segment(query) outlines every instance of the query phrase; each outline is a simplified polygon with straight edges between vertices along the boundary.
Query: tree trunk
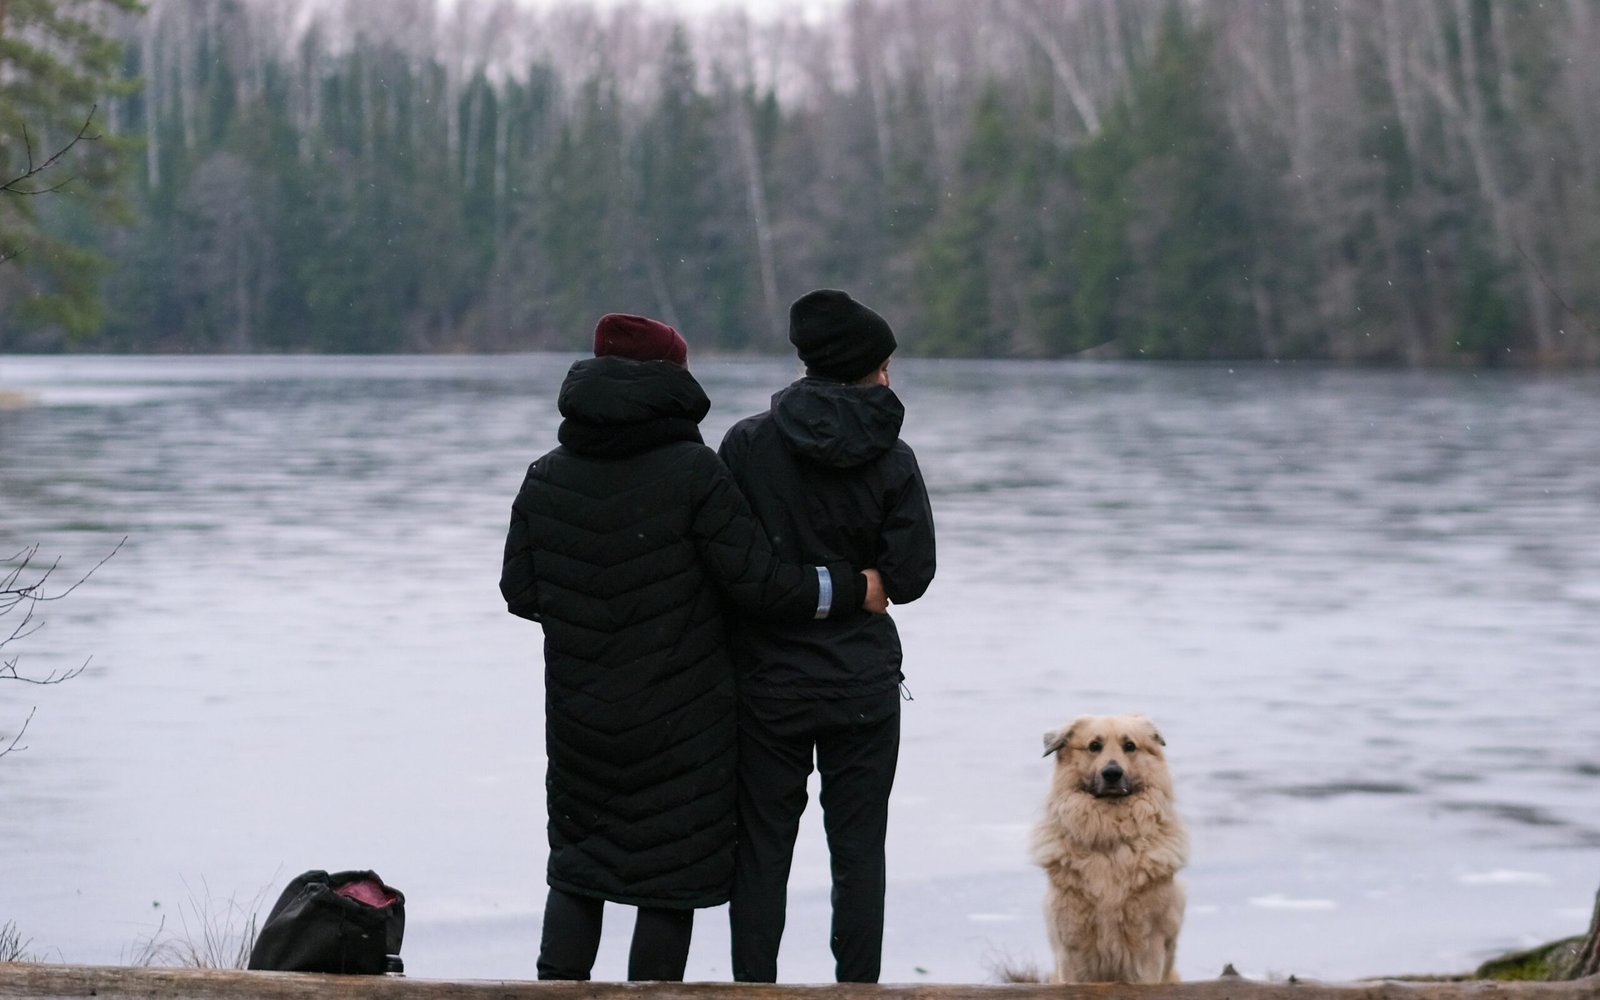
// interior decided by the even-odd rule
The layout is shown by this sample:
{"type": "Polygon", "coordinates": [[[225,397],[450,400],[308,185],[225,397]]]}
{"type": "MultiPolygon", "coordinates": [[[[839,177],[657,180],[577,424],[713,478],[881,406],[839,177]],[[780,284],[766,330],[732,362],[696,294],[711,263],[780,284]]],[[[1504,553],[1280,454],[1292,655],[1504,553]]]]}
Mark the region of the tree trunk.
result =
{"type": "Polygon", "coordinates": [[[509,138],[510,124],[513,112],[510,100],[510,89],[506,88],[498,103],[494,138],[493,161],[492,200],[495,231],[494,242],[497,252],[503,247],[506,236],[509,213],[507,206],[509,138]]]}
{"type": "Polygon", "coordinates": [[[1038,44],[1048,59],[1058,82],[1079,116],[1088,135],[1093,138],[1101,129],[1101,121],[1090,95],[1068,54],[1038,12],[1030,6],[1020,5],[1016,9],[1024,28],[1034,43],[1038,44]]]}
{"type": "Polygon", "coordinates": [[[731,124],[735,132],[740,162],[745,179],[751,221],[756,239],[759,278],[761,282],[764,324],[761,333],[761,342],[764,346],[782,342],[783,328],[783,314],[778,294],[775,245],[764,189],[764,179],[749,111],[738,94],[733,94],[729,99],[731,124]]]}
{"type": "Polygon", "coordinates": [[[1403,34],[1397,0],[1384,0],[1382,9],[1383,21],[1381,32],[1383,48],[1384,66],[1394,101],[1408,162],[1412,168],[1414,184],[1420,175],[1417,163],[1420,151],[1418,118],[1404,67],[1403,34]]]}
{"type": "Polygon", "coordinates": [[[1511,47],[1507,37],[1506,22],[1508,14],[1506,5],[1490,3],[1487,9],[1489,21],[1491,42],[1495,59],[1495,98],[1500,109],[1508,109],[1515,94],[1515,82],[1511,67],[1512,63],[1511,47]]]}
{"type": "Polygon", "coordinates": [[[195,147],[197,135],[195,99],[196,87],[194,66],[199,45],[195,37],[196,30],[192,18],[178,17],[177,65],[178,69],[177,94],[183,149],[185,153],[192,152],[195,147]]]}
{"type": "Polygon", "coordinates": [[[654,248],[647,248],[644,254],[648,281],[657,302],[657,316],[669,325],[681,328],[683,324],[678,318],[669,288],[659,262],[654,248]]]}
{"type": "Polygon", "coordinates": [[[1116,4],[1116,0],[1105,0],[1098,9],[1104,30],[1105,50],[1112,79],[1111,93],[1122,92],[1129,78],[1129,71],[1121,23],[1121,11],[1116,4]]]}
{"type": "Polygon", "coordinates": [[[160,187],[160,139],[157,121],[160,108],[161,89],[164,84],[157,61],[156,35],[159,13],[151,9],[141,32],[142,70],[145,80],[143,108],[146,145],[145,152],[149,191],[160,187]]]}
{"type": "Polygon", "coordinates": [[[851,28],[850,41],[852,58],[859,83],[864,83],[871,106],[872,119],[878,158],[878,177],[888,178],[891,168],[892,147],[887,85],[884,76],[883,62],[878,47],[882,44],[884,29],[882,23],[874,20],[873,8],[866,4],[856,4],[850,8],[851,28]]]}
{"type": "Polygon", "coordinates": [[[1398,350],[1404,361],[1414,367],[1425,361],[1426,351],[1422,328],[1412,304],[1399,255],[1392,223],[1387,212],[1381,206],[1374,217],[1389,275],[1389,285],[1396,290],[1395,303],[1400,316],[1398,350]]]}
{"type": "MultiPolygon", "coordinates": [[[[1498,178],[1485,128],[1488,115],[1482,104],[1476,41],[1474,37],[1468,0],[1455,0],[1457,36],[1461,54],[1463,85],[1463,101],[1459,112],[1467,144],[1483,194],[1490,207],[1492,221],[1505,253],[1519,244],[1508,197],[1498,178]]],[[[1527,298],[1534,342],[1540,360],[1549,361],[1555,356],[1551,335],[1552,322],[1550,304],[1533,267],[1525,256],[1520,268],[1527,298]]]]}
{"type": "Polygon", "coordinates": [[[1577,71],[1596,34],[1589,0],[1567,0],[1567,36],[1565,40],[1567,58],[1563,75],[1568,96],[1566,104],[1575,139],[1572,147],[1578,165],[1579,191],[1594,192],[1600,180],[1600,159],[1595,148],[1600,142],[1600,132],[1595,127],[1600,118],[1595,111],[1595,97],[1600,94],[1593,75],[1577,71]]]}
{"type": "Polygon", "coordinates": [[[468,87],[468,105],[464,144],[464,160],[462,186],[463,192],[474,189],[478,168],[479,149],[482,141],[482,123],[485,112],[485,93],[488,86],[486,78],[469,82],[468,87]]]}
{"type": "Polygon", "coordinates": [[[1308,194],[1315,190],[1311,173],[1312,154],[1311,150],[1312,128],[1311,108],[1312,94],[1312,73],[1305,12],[1303,0],[1287,0],[1286,43],[1290,76],[1291,113],[1290,132],[1290,159],[1291,171],[1298,185],[1306,189],[1308,194]]]}

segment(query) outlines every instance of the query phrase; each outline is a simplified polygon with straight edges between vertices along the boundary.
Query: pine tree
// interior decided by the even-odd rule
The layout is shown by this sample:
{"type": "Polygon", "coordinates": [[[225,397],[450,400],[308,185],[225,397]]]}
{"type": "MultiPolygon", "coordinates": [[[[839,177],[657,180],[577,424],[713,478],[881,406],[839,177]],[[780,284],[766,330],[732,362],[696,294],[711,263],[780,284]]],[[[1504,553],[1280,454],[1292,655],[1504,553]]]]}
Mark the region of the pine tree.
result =
{"type": "Polygon", "coordinates": [[[654,110],[631,145],[637,181],[637,201],[634,211],[641,224],[635,251],[650,287],[655,311],[696,339],[726,346],[745,340],[749,327],[747,310],[754,300],[753,248],[734,244],[744,234],[737,211],[745,203],[726,181],[723,159],[733,167],[733,157],[720,152],[715,134],[712,102],[696,88],[697,66],[682,26],[674,28],[665,49],[654,110]]]}
{"type": "Polygon", "coordinates": [[[98,327],[101,315],[96,283],[101,259],[73,236],[119,209],[115,185],[127,144],[106,133],[102,109],[111,98],[131,91],[132,85],[121,77],[122,47],[107,34],[107,18],[139,9],[136,0],[0,0],[0,185],[0,259],[10,264],[0,276],[0,305],[22,322],[59,328],[70,334],[85,334],[98,327]]]}
{"type": "Polygon", "coordinates": [[[1011,129],[1012,115],[1003,103],[998,85],[992,82],[985,89],[974,112],[973,127],[962,162],[960,192],[946,210],[934,233],[925,241],[917,270],[917,285],[924,307],[923,331],[916,350],[939,355],[997,355],[1005,353],[1006,333],[997,318],[995,271],[1004,252],[1000,245],[1009,238],[1000,220],[1001,204],[1015,169],[1016,142],[1011,129]]]}
{"type": "Polygon", "coordinates": [[[1147,358],[1246,357],[1258,351],[1246,297],[1250,277],[1249,230],[1250,212],[1226,133],[1208,88],[1211,41],[1207,31],[1190,26],[1173,7],[1149,64],[1136,72],[1129,97],[1077,159],[1084,200],[1082,234],[1074,248],[1079,279],[1078,314],[1083,327],[1101,339],[1116,339],[1126,353],[1147,358]]]}
{"type": "Polygon", "coordinates": [[[549,263],[543,283],[549,294],[550,320],[561,343],[571,343],[576,331],[588,331],[599,314],[611,309],[640,312],[648,309],[632,303],[653,301],[641,284],[626,282],[618,252],[645,237],[625,219],[628,210],[622,166],[622,128],[614,80],[598,76],[583,85],[577,115],[559,133],[545,180],[534,196],[541,258],[549,263]]]}

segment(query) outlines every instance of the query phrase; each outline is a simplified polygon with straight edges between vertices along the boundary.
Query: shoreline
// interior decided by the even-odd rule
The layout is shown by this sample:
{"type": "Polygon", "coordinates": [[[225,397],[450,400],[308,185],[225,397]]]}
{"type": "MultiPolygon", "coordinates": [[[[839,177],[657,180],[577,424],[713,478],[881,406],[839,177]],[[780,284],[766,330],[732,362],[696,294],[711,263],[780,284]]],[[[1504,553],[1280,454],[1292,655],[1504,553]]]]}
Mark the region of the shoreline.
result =
{"type": "Polygon", "coordinates": [[[746,1000],[956,1000],[991,997],[1012,1000],[1107,1000],[1113,997],[1147,1000],[1398,1000],[1479,1000],[1489,992],[1498,1000],[1590,1000],[1600,988],[1600,977],[1562,982],[1412,982],[1391,980],[1348,983],[1325,983],[1295,979],[1270,983],[1227,975],[1214,980],[1163,984],[811,984],[564,982],[411,979],[403,976],[342,976],[326,974],[0,963],[0,996],[41,1000],[91,996],[99,998],[161,996],[181,1000],[223,1000],[238,997],[284,1000],[330,996],[352,998],[428,997],[446,1000],[549,1000],[554,997],[593,1000],[633,1000],[643,997],[713,1000],[736,997],[746,1000]]]}

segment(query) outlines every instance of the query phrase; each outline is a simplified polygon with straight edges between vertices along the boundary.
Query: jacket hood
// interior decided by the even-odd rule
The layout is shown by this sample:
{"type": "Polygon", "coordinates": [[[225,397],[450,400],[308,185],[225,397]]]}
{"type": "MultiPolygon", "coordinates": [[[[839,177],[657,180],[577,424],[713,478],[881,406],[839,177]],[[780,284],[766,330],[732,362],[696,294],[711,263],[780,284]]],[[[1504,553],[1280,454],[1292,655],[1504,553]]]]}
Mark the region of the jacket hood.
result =
{"type": "Polygon", "coordinates": [[[643,362],[612,356],[580,360],[571,366],[558,395],[558,409],[563,417],[603,426],[632,424],[659,418],[686,418],[698,423],[709,412],[710,400],[688,369],[665,361],[643,362]]]}
{"type": "Polygon", "coordinates": [[[771,412],[779,435],[790,452],[827,467],[846,469],[867,463],[893,447],[897,441],[904,417],[904,406],[888,386],[858,386],[808,376],[773,394],[771,412]]]}
{"type": "Polygon", "coordinates": [[[637,361],[611,356],[580,360],[571,366],[558,395],[558,410],[565,419],[557,434],[562,444],[580,453],[608,456],[634,454],[673,440],[701,440],[697,426],[709,411],[710,400],[690,371],[667,361],[637,361]]]}

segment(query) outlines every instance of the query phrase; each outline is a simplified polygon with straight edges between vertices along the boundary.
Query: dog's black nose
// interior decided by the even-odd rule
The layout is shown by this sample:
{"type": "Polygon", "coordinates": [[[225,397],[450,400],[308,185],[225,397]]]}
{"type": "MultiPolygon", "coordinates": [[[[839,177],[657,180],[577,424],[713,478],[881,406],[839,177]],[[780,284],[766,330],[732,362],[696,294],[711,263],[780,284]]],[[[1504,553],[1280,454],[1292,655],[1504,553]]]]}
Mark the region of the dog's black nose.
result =
{"type": "Polygon", "coordinates": [[[1102,778],[1107,784],[1112,785],[1120,783],[1124,776],[1124,772],[1121,766],[1114,762],[1106,765],[1102,771],[1102,778]]]}

